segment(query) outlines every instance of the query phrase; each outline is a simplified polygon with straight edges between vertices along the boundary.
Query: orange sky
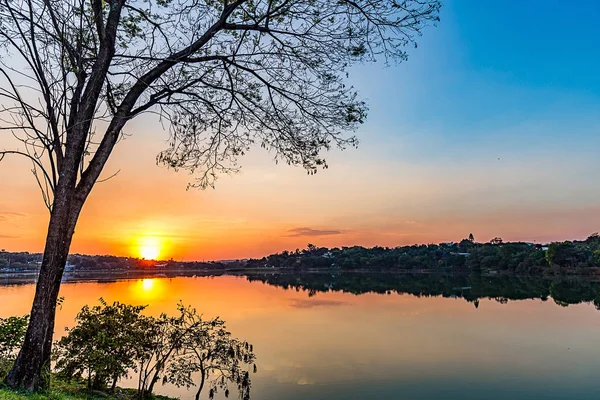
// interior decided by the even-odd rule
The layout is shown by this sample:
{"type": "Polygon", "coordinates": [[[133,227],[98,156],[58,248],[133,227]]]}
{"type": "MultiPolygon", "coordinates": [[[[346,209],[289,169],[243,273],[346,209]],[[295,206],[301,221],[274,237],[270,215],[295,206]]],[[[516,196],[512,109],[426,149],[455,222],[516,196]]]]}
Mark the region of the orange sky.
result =
{"type": "MultiPolygon", "coordinates": [[[[331,153],[331,168],[309,177],[303,170],[272,163],[268,154],[257,150],[244,160],[242,173],[219,179],[216,189],[185,191],[190,175],[167,170],[154,164],[154,157],[164,146],[165,132],[146,118],[136,122],[130,129],[136,135],[119,144],[105,171],[106,177],[121,169],[115,178],[97,185],[84,208],[75,236],[71,252],[140,256],[145,242],[159,243],[161,259],[205,260],[258,257],[286,249],[304,248],[309,242],[320,246],[381,245],[388,246],[458,240],[473,232],[477,240],[486,241],[497,235],[509,240],[545,240],[583,237],[597,230],[600,207],[587,203],[563,205],[562,197],[571,198],[569,192],[558,192],[542,201],[533,195],[538,186],[553,188],[549,181],[560,172],[555,161],[537,160],[541,170],[522,169],[521,164],[509,161],[501,164],[478,165],[477,159],[441,167],[433,161],[431,166],[378,158],[379,143],[368,144],[359,149],[331,153]]],[[[48,215],[26,162],[8,158],[0,164],[0,180],[3,188],[0,200],[0,247],[12,251],[42,251],[48,215]]],[[[368,137],[368,129],[362,134],[368,137]]]]}
{"type": "MultiPolygon", "coordinates": [[[[359,149],[334,155],[330,169],[309,177],[302,170],[271,164],[268,154],[257,152],[245,160],[243,173],[220,179],[215,190],[184,190],[190,177],[184,173],[176,173],[154,165],[154,156],[161,148],[160,132],[143,132],[149,128],[137,126],[138,135],[120,144],[106,171],[107,176],[121,168],[119,176],[96,187],[83,211],[71,252],[139,256],[141,247],[149,240],[162,246],[160,257],[188,260],[224,259],[261,256],[286,249],[304,248],[308,242],[321,246],[362,245],[396,245],[458,240],[473,232],[477,240],[485,241],[497,235],[514,240],[526,240],[583,237],[596,229],[600,208],[584,204],[567,208],[545,204],[539,206],[528,204],[527,193],[498,191],[512,180],[528,174],[517,166],[505,166],[501,169],[473,170],[467,181],[459,176],[465,172],[419,168],[408,163],[374,162],[373,156],[359,149]],[[489,193],[476,193],[479,185],[493,186],[489,193]],[[490,174],[496,174],[491,183],[485,183],[490,174]]],[[[0,165],[0,181],[5,189],[0,199],[0,247],[13,251],[41,251],[48,217],[26,163],[8,159],[0,165]]]]}

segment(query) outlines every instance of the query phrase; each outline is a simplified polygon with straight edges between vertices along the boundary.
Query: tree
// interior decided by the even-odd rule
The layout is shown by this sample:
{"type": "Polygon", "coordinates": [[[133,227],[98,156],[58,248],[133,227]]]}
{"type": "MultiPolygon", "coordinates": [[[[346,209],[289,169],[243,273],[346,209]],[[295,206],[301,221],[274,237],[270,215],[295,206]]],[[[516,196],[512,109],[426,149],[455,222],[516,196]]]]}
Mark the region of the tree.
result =
{"type": "MultiPolygon", "coordinates": [[[[194,308],[178,304],[179,315],[173,318],[163,313],[157,318],[141,315],[146,306],[133,306],[116,302],[110,305],[100,298],[101,305],[92,307],[84,306],[76,318],[77,325],[58,341],[54,349],[56,374],[65,380],[78,379],[87,379],[89,389],[114,392],[117,382],[131,371],[138,372],[137,399],[151,398],[155,385],[160,381],[187,387],[195,386],[193,374],[198,372],[201,378],[196,393],[197,400],[203,389],[208,387],[210,399],[220,389],[228,395],[230,386],[236,386],[241,398],[249,399],[251,383],[250,378],[251,368],[256,373],[255,358],[252,345],[234,338],[226,329],[225,322],[218,317],[206,321],[194,308]]],[[[0,351],[4,337],[12,337],[0,330],[0,351]]]]}
{"type": "Polygon", "coordinates": [[[138,397],[142,398],[152,392],[170,358],[180,349],[182,333],[176,328],[180,325],[176,319],[169,317],[165,314],[161,314],[158,318],[147,318],[150,323],[146,333],[148,340],[144,341],[141,346],[136,346],[137,351],[136,358],[139,364],[138,387],[138,397]]]}
{"type": "Polygon", "coordinates": [[[475,239],[474,238],[473,234],[471,232],[468,237],[468,241],[473,243],[475,239]]]}
{"type": "Polygon", "coordinates": [[[490,239],[490,244],[495,245],[499,245],[503,243],[503,242],[502,238],[498,237],[496,237],[491,240],[490,239]]]}
{"type": "Polygon", "coordinates": [[[589,260],[593,265],[594,259],[594,254],[590,249],[582,248],[569,241],[563,242],[555,242],[550,244],[546,253],[546,259],[549,265],[564,268],[587,267],[589,260]]]}
{"type": "Polygon", "coordinates": [[[233,338],[230,332],[226,330],[225,322],[218,317],[210,320],[205,320],[192,307],[185,307],[180,304],[179,309],[182,323],[179,330],[187,333],[182,336],[183,342],[180,355],[170,362],[167,375],[165,380],[179,387],[183,386],[188,388],[194,385],[193,374],[200,373],[200,380],[196,386],[195,400],[199,400],[203,389],[207,387],[209,391],[209,399],[213,399],[215,394],[220,390],[224,391],[225,397],[229,397],[230,386],[235,386],[241,399],[249,400],[251,387],[250,371],[256,372],[255,355],[251,344],[233,338]]]}
{"type": "Polygon", "coordinates": [[[128,122],[143,113],[154,113],[168,126],[170,137],[168,148],[157,156],[157,163],[194,172],[196,177],[189,186],[212,187],[218,174],[238,171],[238,158],[255,145],[271,151],[275,160],[304,167],[310,174],[328,165],[321,155],[323,149],[356,145],[356,138],[343,135],[365,121],[367,107],[344,82],[349,67],[358,62],[406,60],[406,46],[415,44],[415,38],[425,26],[439,20],[440,0],[179,0],[0,0],[0,86],[2,131],[11,132],[17,140],[16,148],[0,151],[0,159],[10,154],[28,158],[50,215],[43,258],[24,344],[6,382],[9,386],[33,390],[45,387],[41,370],[49,368],[56,302],[64,267],[80,212],[128,122]]]}
{"type": "Polygon", "coordinates": [[[88,389],[104,390],[109,387],[114,390],[119,379],[127,375],[130,369],[136,368],[136,356],[140,347],[147,347],[150,340],[149,329],[153,322],[140,314],[146,306],[135,306],[127,305],[116,302],[110,305],[101,299],[101,305],[92,307],[85,305],[76,317],[77,325],[71,329],[67,329],[67,334],[58,341],[55,351],[56,363],[56,369],[59,375],[67,379],[76,378],[87,378],[88,389]]]}

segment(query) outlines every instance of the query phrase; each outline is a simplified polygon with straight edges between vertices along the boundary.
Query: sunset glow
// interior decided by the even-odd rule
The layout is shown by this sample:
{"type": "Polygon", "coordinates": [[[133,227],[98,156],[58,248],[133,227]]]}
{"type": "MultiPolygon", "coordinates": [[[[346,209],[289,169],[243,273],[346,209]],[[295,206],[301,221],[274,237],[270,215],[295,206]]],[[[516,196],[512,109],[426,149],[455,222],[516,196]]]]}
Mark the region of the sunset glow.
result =
{"type": "Polygon", "coordinates": [[[163,249],[163,243],[159,238],[155,237],[143,237],[138,239],[137,250],[141,258],[148,260],[157,260],[160,256],[163,249]]]}

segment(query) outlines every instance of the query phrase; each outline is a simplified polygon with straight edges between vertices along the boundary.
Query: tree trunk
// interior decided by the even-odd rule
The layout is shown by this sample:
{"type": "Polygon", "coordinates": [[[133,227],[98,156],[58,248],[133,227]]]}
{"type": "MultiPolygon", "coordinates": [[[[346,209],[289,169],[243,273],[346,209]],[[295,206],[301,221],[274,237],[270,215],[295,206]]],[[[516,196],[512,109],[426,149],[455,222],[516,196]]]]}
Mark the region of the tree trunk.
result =
{"type": "Polygon", "coordinates": [[[113,377],[113,381],[110,389],[110,393],[113,394],[115,393],[117,382],[118,380],[118,376],[114,376],[116,377],[113,377]]]}
{"type": "Polygon", "coordinates": [[[148,388],[146,391],[146,393],[151,394],[153,393],[154,387],[159,378],[159,372],[157,371],[154,375],[148,388]]]}
{"type": "Polygon", "coordinates": [[[201,369],[201,381],[199,385],[198,389],[195,396],[195,400],[199,400],[200,398],[201,393],[203,389],[205,381],[205,373],[204,369],[201,369]]]}
{"type": "Polygon", "coordinates": [[[73,192],[64,187],[57,191],[50,219],[43,258],[38,278],[35,295],[30,315],[30,321],[22,347],[12,369],[6,377],[6,384],[11,387],[31,391],[45,390],[49,386],[50,359],[58,294],[72,239],[76,222],[78,218],[81,206],[73,204],[73,192]]]}

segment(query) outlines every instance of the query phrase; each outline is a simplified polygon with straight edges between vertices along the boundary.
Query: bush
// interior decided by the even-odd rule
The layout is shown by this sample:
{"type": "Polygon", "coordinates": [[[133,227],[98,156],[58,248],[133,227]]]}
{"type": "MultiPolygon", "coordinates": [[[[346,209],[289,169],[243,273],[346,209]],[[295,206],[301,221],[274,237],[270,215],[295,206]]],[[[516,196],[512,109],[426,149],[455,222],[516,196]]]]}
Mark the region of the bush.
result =
{"type": "Polygon", "coordinates": [[[179,315],[173,318],[163,314],[157,318],[141,315],[145,307],[126,305],[116,302],[110,306],[101,299],[101,305],[93,307],[85,306],[76,317],[77,325],[67,331],[67,335],[60,339],[55,347],[56,369],[60,378],[68,380],[87,379],[88,388],[103,391],[109,388],[114,391],[117,381],[132,371],[138,373],[138,398],[143,398],[152,394],[156,383],[170,383],[187,388],[197,386],[196,399],[204,389],[208,390],[211,399],[218,390],[229,396],[230,385],[236,389],[241,399],[249,399],[251,386],[250,377],[251,368],[256,373],[255,358],[252,345],[234,338],[226,329],[224,321],[218,318],[206,320],[192,308],[178,304],[179,315]],[[193,378],[197,374],[201,377],[196,386],[193,378]]]}
{"type": "Polygon", "coordinates": [[[29,319],[29,316],[25,316],[19,317],[0,318],[0,381],[3,380],[10,369],[23,342],[27,328],[29,319]]]}
{"type": "Polygon", "coordinates": [[[59,376],[67,380],[86,377],[89,389],[104,390],[111,384],[111,391],[115,388],[118,380],[128,375],[130,370],[136,370],[136,358],[139,347],[144,345],[147,340],[146,330],[148,323],[147,319],[140,314],[145,306],[134,306],[122,304],[118,302],[109,305],[101,299],[101,305],[92,307],[84,306],[76,318],[77,325],[71,329],[67,329],[67,335],[60,339],[55,347],[56,370],[59,376]]]}

